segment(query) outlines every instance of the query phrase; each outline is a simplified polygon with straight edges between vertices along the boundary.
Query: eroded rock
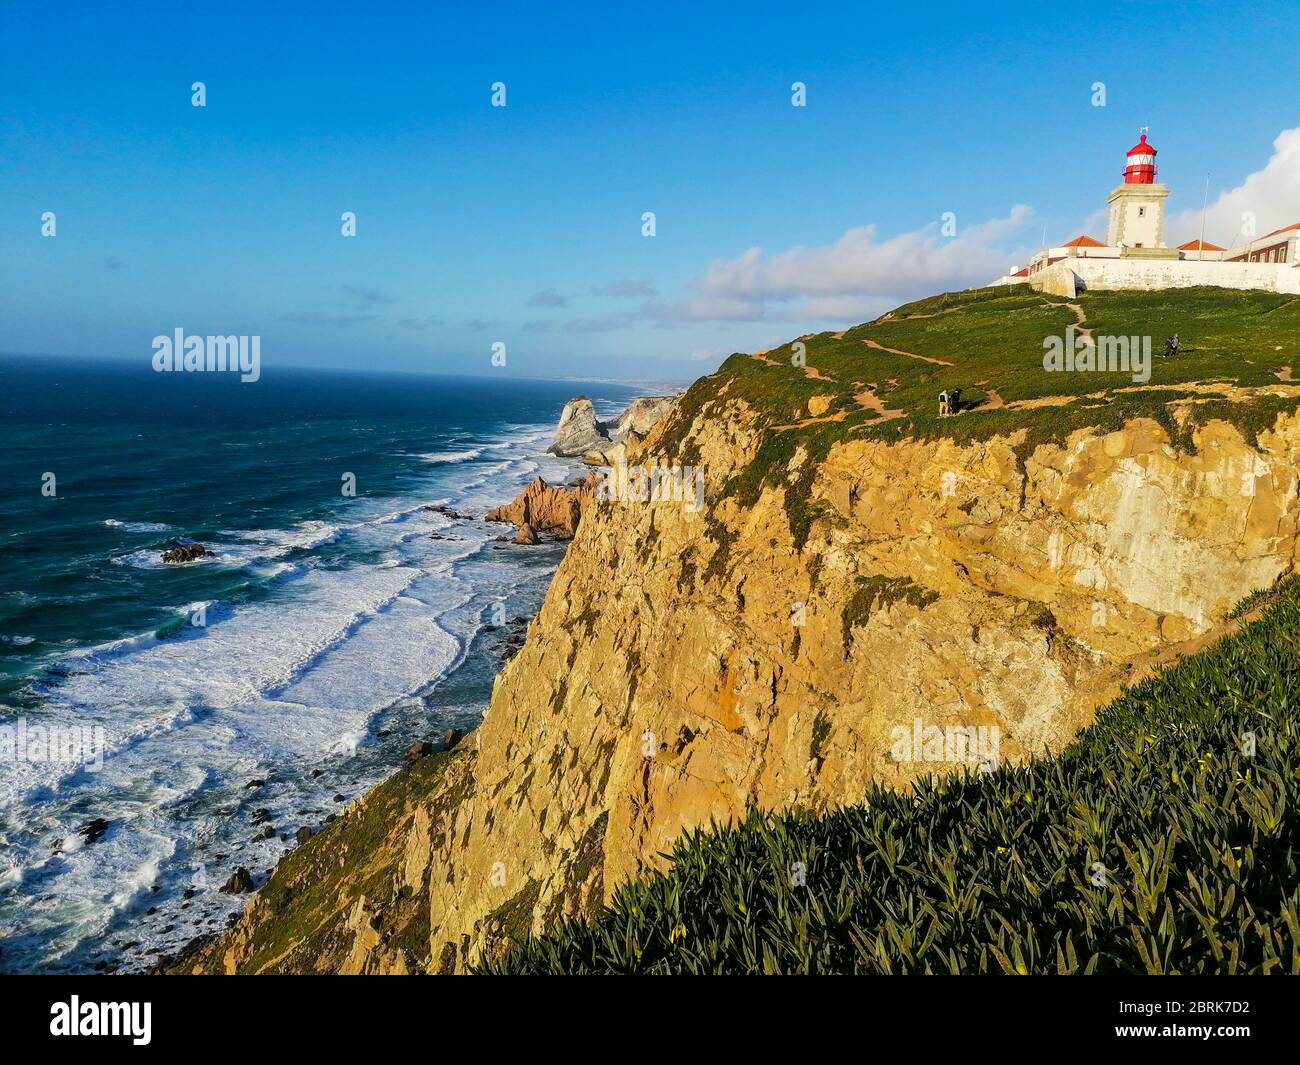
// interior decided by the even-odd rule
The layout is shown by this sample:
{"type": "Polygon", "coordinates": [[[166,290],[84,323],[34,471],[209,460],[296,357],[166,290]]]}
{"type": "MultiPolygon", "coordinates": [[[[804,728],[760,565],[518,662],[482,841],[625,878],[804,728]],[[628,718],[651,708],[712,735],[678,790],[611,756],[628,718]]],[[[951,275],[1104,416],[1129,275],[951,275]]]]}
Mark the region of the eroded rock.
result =
{"type": "Polygon", "coordinates": [[[213,557],[213,553],[200,543],[182,545],[165,551],[161,554],[161,560],[165,563],[185,563],[208,557],[213,557]]]}

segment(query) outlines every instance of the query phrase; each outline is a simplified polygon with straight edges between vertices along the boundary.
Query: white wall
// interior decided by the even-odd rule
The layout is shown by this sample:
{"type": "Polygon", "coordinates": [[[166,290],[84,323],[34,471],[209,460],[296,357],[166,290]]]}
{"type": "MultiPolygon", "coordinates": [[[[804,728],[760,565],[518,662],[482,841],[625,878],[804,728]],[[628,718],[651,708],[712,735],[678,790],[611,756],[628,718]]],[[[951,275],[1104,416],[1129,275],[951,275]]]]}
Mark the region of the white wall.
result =
{"type": "Polygon", "coordinates": [[[1076,271],[1087,288],[1148,288],[1153,289],[1202,285],[1239,289],[1259,289],[1271,291],[1300,293],[1300,271],[1287,264],[1239,263],[1187,260],[1160,260],[1123,259],[1110,261],[1076,262],[1076,271]]]}
{"type": "Polygon", "coordinates": [[[1300,294],[1300,268],[1290,264],[1238,263],[1187,260],[1097,259],[1071,259],[1039,272],[1032,280],[1034,287],[1051,292],[1068,290],[1073,284],[1062,275],[1068,270],[1077,279],[1072,287],[1098,290],[1121,289],[1155,290],[1203,285],[1237,289],[1253,289],[1300,294]]]}

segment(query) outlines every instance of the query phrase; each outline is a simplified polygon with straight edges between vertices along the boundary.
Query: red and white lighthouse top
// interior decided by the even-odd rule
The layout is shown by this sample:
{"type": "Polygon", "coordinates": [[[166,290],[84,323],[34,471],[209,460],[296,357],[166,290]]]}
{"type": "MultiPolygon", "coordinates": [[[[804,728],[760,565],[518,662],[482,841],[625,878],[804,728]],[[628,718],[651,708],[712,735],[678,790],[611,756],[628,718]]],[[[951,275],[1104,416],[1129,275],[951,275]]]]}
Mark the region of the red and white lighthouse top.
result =
{"type": "Polygon", "coordinates": [[[1140,137],[1140,142],[1127,152],[1127,164],[1123,172],[1125,184],[1154,184],[1156,174],[1155,157],[1157,153],[1156,149],[1147,143],[1145,131],[1140,137]]]}

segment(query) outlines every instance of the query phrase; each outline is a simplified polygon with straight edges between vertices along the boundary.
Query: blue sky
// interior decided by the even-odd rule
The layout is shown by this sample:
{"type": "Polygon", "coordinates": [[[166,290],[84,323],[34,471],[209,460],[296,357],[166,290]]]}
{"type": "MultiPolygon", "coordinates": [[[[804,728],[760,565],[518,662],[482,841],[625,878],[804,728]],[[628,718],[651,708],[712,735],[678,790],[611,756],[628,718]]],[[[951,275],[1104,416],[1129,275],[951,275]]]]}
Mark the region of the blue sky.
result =
{"type": "Polygon", "coordinates": [[[1296,5],[1091,3],[1069,13],[1013,5],[571,4],[58,4],[0,3],[0,351],[147,359],[160,332],[260,334],[263,363],[491,374],[491,344],[505,342],[508,374],[688,381],[731,353],[866,319],[907,298],[989,280],[1041,242],[1065,240],[1093,224],[1140,125],[1149,125],[1174,214],[1198,212],[1207,171],[1220,243],[1245,187],[1268,225],[1300,221],[1300,157],[1276,139],[1300,124],[1296,5]],[[959,245],[938,231],[943,212],[956,214],[959,245]],[[357,237],[340,236],[341,212],[357,212],[357,237]],[[807,107],[791,107],[792,82],[807,84],[807,107]],[[506,83],[507,107],[491,107],[491,83],[506,83]],[[207,107],[191,107],[192,82],[206,83],[207,107]],[[56,212],[57,237],[40,236],[44,211],[56,212]],[[644,211],[656,212],[656,236],[641,236],[644,211]],[[1096,81],[1105,83],[1106,107],[1091,105],[1096,81]]]}

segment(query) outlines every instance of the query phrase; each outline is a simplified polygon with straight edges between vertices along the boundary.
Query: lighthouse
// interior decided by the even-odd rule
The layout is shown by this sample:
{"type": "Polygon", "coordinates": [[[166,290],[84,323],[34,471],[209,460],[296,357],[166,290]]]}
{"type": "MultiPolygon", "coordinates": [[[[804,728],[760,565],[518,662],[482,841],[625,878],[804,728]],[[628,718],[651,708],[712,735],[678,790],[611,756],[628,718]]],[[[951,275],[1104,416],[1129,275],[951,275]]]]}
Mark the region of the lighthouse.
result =
{"type": "Polygon", "coordinates": [[[1125,184],[1154,184],[1156,172],[1155,161],[1156,149],[1147,142],[1146,132],[1142,132],[1139,143],[1127,151],[1127,164],[1123,172],[1125,184]]]}
{"type": "Polygon", "coordinates": [[[1205,285],[1300,294],[1300,222],[1286,225],[1232,247],[1211,244],[1202,237],[1171,248],[1164,243],[1164,210],[1169,188],[1157,182],[1156,149],[1148,140],[1146,127],[1141,128],[1139,142],[1127,150],[1121,183],[1107,197],[1109,211],[1108,238],[1105,243],[1083,233],[1061,244],[1045,247],[1033,255],[1025,269],[1014,269],[994,282],[995,286],[1027,284],[1031,289],[1073,299],[1081,290],[1148,290],[1205,285]]]}
{"type": "Polygon", "coordinates": [[[1167,186],[1156,183],[1156,148],[1147,141],[1147,134],[1144,128],[1137,144],[1128,150],[1123,175],[1124,181],[1111,192],[1108,198],[1109,216],[1107,245],[1120,248],[1121,257],[1154,258],[1177,258],[1177,250],[1166,248],[1163,242],[1164,202],[1168,194],[1167,186]]]}

